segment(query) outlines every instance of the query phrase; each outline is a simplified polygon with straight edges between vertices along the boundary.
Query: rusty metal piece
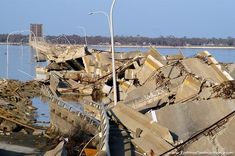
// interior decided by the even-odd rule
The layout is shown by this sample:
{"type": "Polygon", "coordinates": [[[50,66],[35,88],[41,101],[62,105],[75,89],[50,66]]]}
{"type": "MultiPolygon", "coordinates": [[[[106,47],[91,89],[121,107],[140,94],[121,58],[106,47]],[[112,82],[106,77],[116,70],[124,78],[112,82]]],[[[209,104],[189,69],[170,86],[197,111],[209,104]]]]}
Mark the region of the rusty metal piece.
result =
{"type": "Polygon", "coordinates": [[[215,97],[230,98],[235,98],[235,80],[231,81],[227,81],[218,85],[213,87],[213,91],[215,95],[215,97]]]}
{"type": "Polygon", "coordinates": [[[85,156],[96,156],[98,152],[98,150],[96,149],[85,148],[84,150],[85,156]]]}

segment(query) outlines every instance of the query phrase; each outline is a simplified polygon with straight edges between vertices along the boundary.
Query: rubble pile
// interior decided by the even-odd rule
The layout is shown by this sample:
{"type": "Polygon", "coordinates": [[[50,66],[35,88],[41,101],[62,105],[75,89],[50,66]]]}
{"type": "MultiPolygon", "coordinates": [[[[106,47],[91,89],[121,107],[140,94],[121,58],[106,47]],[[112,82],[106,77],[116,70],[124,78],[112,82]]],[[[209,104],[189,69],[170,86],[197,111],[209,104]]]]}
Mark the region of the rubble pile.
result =
{"type": "MultiPolygon", "coordinates": [[[[48,86],[50,90],[56,98],[67,97],[77,100],[78,97],[92,97],[92,100],[104,104],[113,123],[120,125],[124,127],[121,131],[128,133],[128,141],[132,143],[134,149],[149,155],[156,155],[173,154],[185,152],[235,152],[233,140],[235,136],[231,131],[234,127],[235,103],[235,99],[234,64],[226,64],[220,63],[207,51],[202,51],[191,57],[185,57],[182,53],[164,56],[154,48],[150,48],[147,52],[115,52],[115,64],[117,80],[118,105],[113,105],[113,86],[111,53],[105,50],[89,49],[87,47],[67,46],[47,46],[50,52],[46,53],[47,59],[51,62],[46,68],[35,70],[46,75],[43,78],[44,84],[48,86]]],[[[54,119],[55,125],[61,125],[58,129],[66,125],[68,129],[74,126],[75,122],[74,118],[78,116],[80,123],[87,118],[85,116],[74,113],[78,113],[61,105],[54,102],[58,109],[54,110],[54,119]],[[70,116],[74,116],[73,120],[70,116]]],[[[98,112],[99,105],[87,105],[80,100],[84,110],[98,121],[102,120],[98,112]]],[[[114,142],[109,149],[117,150],[121,146],[126,147],[114,142]]],[[[18,89],[3,92],[15,94],[18,89]]],[[[15,101],[19,100],[21,95],[16,94],[15,101]]],[[[2,99],[7,101],[2,93],[2,99]]],[[[39,48],[43,50],[43,46],[39,48]]],[[[134,150],[130,148],[128,150],[134,150]]]]}
{"type": "Polygon", "coordinates": [[[34,110],[37,109],[33,107],[32,104],[31,98],[40,94],[40,87],[39,83],[35,81],[22,83],[20,81],[12,80],[0,80],[0,101],[1,105],[0,109],[1,113],[1,118],[5,118],[6,119],[1,122],[0,129],[6,131],[11,132],[17,129],[22,129],[18,127],[23,125],[20,124],[32,125],[35,123],[34,114],[34,110]],[[11,123],[13,122],[11,120],[17,121],[15,123],[11,123]],[[16,124],[19,123],[20,125],[16,124]]]}
{"type": "Polygon", "coordinates": [[[46,148],[50,144],[49,141],[50,139],[48,137],[44,136],[45,132],[45,128],[35,124],[37,123],[36,116],[36,109],[32,104],[32,98],[40,95],[40,83],[36,81],[21,82],[16,80],[9,80],[1,79],[0,82],[0,138],[1,142],[0,144],[1,148],[8,147],[10,151],[12,149],[16,149],[20,152],[24,153],[39,153],[46,150],[45,146],[46,148]]]}

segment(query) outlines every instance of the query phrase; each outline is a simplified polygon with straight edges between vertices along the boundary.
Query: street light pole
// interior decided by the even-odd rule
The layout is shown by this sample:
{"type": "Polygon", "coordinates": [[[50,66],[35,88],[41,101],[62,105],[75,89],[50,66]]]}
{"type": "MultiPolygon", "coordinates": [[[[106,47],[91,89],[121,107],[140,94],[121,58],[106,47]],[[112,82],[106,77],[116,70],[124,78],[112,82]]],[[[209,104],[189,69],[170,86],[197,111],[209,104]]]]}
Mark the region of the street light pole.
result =
{"type": "MultiPolygon", "coordinates": [[[[21,30],[19,31],[12,31],[12,32],[8,34],[7,39],[7,80],[9,77],[9,39],[10,35],[14,34],[15,33],[21,33],[27,31],[31,32],[34,36],[34,40],[36,44],[36,37],[34,33],[32,31],[28,30],[21,30]]],[[[36,52],[37,53],[37,57],[38,57],[38,53],[36,52]]]]}
{"type": "Polygon", "coordinates": [[[8,34],[7,39],[7,80],[9,77],[9,71],[8,73],[9,69],[9,43],[8,43],[10,35],[14,34],[15,33],[20,33],[23,31],[12,31],[12,32],[8,34]]]}
{"type": "Polygon", "coordinates": [[[102,14],[107,18],[109,29],[110,31],[110,21],[109,17],[107,13],[103,11],[96,11],[88,13],[88,15],[101,14],[102,14]]]}
{"type": "Polygon", "coordinates": [[[108,14],[106,12],[102,11],[97,11],[88,13],[88,15],[98,14],[102,14],[107,17],[107,19],[109,27],[110,34],[111,40],[111,44],[112,60],[112,68],[113,74],[112,72],[113,80],[113,84],[114,100],[114,105],[118,104],[117,103],[117,91],[116,78],[115,61],[115,52],[114,41],[114,37],[113,20],[113,9],[115,5],[116,1],[117,0],[113,0],[110,10],[110,13],[108,17],[108,14]]]}
{"type": "Polygon", "coordinates": [[[113,79],[113,83],[114,99],[114,105],[117,105],[117,92],[116,77],[115,61],[115,54],[114,39],[114,35],[113,20],[113,9],[115,5],[116,0],[113,0],[110,11],[109,19],[110,23],[110,27],[111,41],[112,58],[112,63],[113,79]]]}
{"type": "Polygon", "coordinates": [[[76,28],[82,29],[83,33],[84,33],[85,43],[87,45],[88,45],[87,40],[87,33],[85,27],[81,26],[79,26],[76,28]]]}
{"type": "Polygon", "coordinates": [[[23,50],[24,52],[23,44],[23,40],[26,38],[22,38],[24,39],[21,39],[21,47],[20,45],[21,53],[21,58],[20,61],[21,59],[20,65],[22,69],[23,65],[23,50]]]}

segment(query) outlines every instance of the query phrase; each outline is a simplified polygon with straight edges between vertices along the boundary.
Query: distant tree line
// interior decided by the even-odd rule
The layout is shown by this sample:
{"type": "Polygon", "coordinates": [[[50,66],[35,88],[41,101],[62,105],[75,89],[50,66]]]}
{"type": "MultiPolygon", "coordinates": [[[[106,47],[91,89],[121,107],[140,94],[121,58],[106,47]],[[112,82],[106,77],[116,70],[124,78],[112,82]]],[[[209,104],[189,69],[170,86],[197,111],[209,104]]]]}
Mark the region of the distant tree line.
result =
{"type": "MultiPolygon", "coordinates": [[[[30,38],[28,36],[20,34],[11,34],[13,35],[9,35],[8,42],[18,43],[23,42],[24,43],[28,42],[28,38],[30,38]]],[[[3,42],[7,42],[7,38],[8,34],[0,34],[0,42],[5,43],[3,42]]]]}
{"type": "MultiPolygon", "coordinates": [[[[115,41],[116,45],[128,45],[133,46],[137,45],[142,46],[154,45],[159,46],[235,46],[235,38],[230,37],[224,38],[192,38],[184,37],[166,36],[162,36],[154,38],[147,37],[143,37],[138,35],[136,36],[115,36],[115,41]]],[[[60,35],[58,36],[47,36],[46,35],[45,40],[50,43],[60,44],[64,44],[68,43],[73,44],[85,44],[85,40],[84,37],[76,35],[60,35]]],[[[99,36],[88,36],[87,38],[88,44],[93,45],[109,45],[110,43],[110,39],[109,37],[99,36]]],[[[18,43],[22,42],[24,43],[28,42],[28,35],[16,34],[15,35],[11,35],[9,38],[9,42],[13,42],[18,43]]],[[[0,42],[6,42],[7,40],[7,35],[9,34],[0,34],[0,42]]]]}

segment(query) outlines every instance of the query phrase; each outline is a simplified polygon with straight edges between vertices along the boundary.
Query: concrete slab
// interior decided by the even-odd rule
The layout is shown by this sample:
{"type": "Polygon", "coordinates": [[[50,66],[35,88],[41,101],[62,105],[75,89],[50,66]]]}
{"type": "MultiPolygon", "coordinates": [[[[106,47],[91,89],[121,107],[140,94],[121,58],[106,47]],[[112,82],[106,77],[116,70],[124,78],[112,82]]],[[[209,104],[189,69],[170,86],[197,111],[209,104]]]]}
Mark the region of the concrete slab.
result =
{"type": "Polygon", "coordinates": [[[141,69],[137,74],[137,79],[138,77],[139,82],[141,85],[144,84],[149,77],[152,76],[153,73],[157,70],[163,66],[164,65],[153,57],[154,56],[149,55],[145,61],[145,62],[141,69]]]}
{"type": "Polygon", "coordinates": [[[184,150],[185,151],[181,154],[185,155],[189,155],[188,156],[192,155],[196,155],[197,153],[200,154],[197,152],[208,152],[208,154],[214,151],[215,148],[213,142],[212,144],[212,140],[211,140],[207,137],[201,137],[200,139],[195,142],[194,142],[186,147],[184,150]]]}
{"type": "Polygon", "coordinates": [[[172,148],[173,148],[170,144],[166,144],[163,140],[155,135],[151,134],[148,134],[143,137],[134,139],[131,140],[134,145],[138,146],[138,147],[142,152],[143,150],[146,154],[150,155],[152,149],[152,152],[156,155],[160,155],[169,150],[172,148]]]}
{"type": "Polygon", "coordinates": [[[133,69],[128,69],[126,70],[125,71],[125,79],[130,80],[136,79],[137,70],[133,69]]]}
{"type": "Polygon", "coordinates": [[[173,65],[174,66],[164,66],[161,70],[162,74],[163,72],[164,77],[172,79],[179,77],[181,73],[181,71],[178,67],[173,65]]]}
{"type": "Polygon", "coordinates": [[[235,126],[235,117],[233,117],[233,118],[229,123],[225,125],[225,129],[219,133],[217,137],[216,138],[217,141],[220,146],[221,147],[223,148],[225,152],[233,152],[231,153],[235,154],[235,136],[234,132],[235,126]]]}
{"type": "Polygon", "coordinates": [[[145,115],[138,112],[122,103],[118,103],[112,110],[113,115],[118,118],[118,119],[126,128],[135,133],[137,129],[141,129],[142,131],[142,132],[139,137],[143,137],[150,133],[162,139],[164,143],[160,142],[158,143],[161,144],[163,146],[167,147],[169,146],[167,142],[172,143],[173,143],[173,139],[169,131],[166,127],[164,127],[159,124],[154,122],[152,123],[150,119],[146,116],[145,115]]]}
{"type": "Polygon", "coordinates": [[[160,54],[160,52],[155,49],[156,48],[150,47],[148,53],[147,51],[147,55],[150,55],[160,62],[165,65],[166,63],[166,58],[160,54]]]}
{"type": "Polygon", "coordinates": [[[227,100],[219,98],[215,98],[215,99],[196,101],[187,102],[182,104],[174,105],[167,106],[161,109],[156,111],[158,122],[160,124],[164,126],[164,127],[168,127],[170,131],[176,134],[180,140],[185,140],[187,139],[200,130],[201,130],[209,126],[225,116],[234,110],[235,110],[235,100],[227,100]]]}
{"type": "Polygon", "coordinates": [[[190,75],[188,75],[185,79],[183,83],[184,84],[181,84],[177,91],[176,96],[175,103],[181,102],[189,99],[195,96],[199,93],[201,85],[201,81],[198,80],[194,77],[190,75]]]}
{"type": "Polygon", "coordinates": [[[198,76],[206,79],[211,80],[216,83],[220,83],[228,80],[222,73],[222,71],[217,68],[214,64],[210,66],[200,60],[201,59],[195,58],[189,58],[181,61],[182,64],[186,69],[189,73],[192,73],[198,76]]]}
{"type": "Polygon", "coordinates": [[[171,61],[174,60],[181,60],[185,58],[183,54],[175,54],[173,55],[168,55],[166,56],[167,60],[171,61]]]}
{"type": "Polygon", "coordinates": [[[233,63],[234,64],[230,64],[226,65],[227,71],[232,77],[234,80],[235,78],[235,64],[233,63]]]}
{"type": "Polygon", "coordinates": [[[234,143],[235,136],[233,132],[233,131],[235,127],[235,117],[233,117],[219,129],[217,129],[217,133],[215,133],[213,137],[211,136],[203,136],[194,142],[186,146],[183,153],[185,155],[190,155],[188,154],[194,155],[198,153],[199,154],[201,153],[211,155],[234,155],[235,153],[235,141],[234,143]]]}

